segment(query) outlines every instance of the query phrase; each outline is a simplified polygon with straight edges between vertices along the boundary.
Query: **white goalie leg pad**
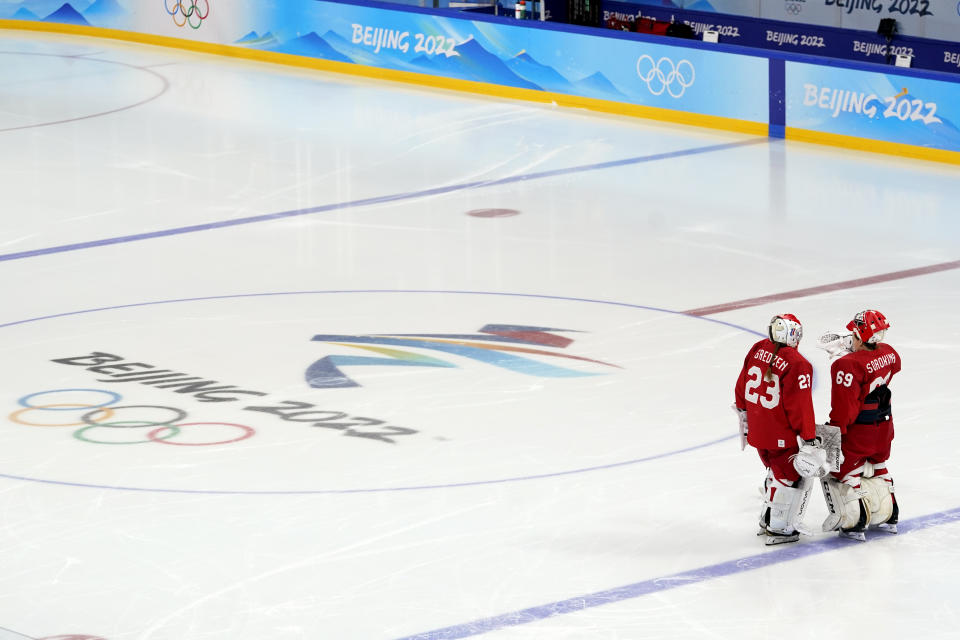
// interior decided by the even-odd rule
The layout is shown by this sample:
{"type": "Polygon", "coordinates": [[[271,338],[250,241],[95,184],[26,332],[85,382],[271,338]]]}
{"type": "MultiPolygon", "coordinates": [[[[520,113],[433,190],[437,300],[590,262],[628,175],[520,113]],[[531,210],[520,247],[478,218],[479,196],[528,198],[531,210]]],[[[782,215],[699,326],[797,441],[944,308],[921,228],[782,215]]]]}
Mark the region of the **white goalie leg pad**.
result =
{"type": "Polygon", "coordinates": [[[766,533],[767,518],[767,514],[769,507],[770,488],[774,481],[772,470],[767,469],[767,474],[762,485],[759,489],[763,502],[759,518],[759,530],[758,535],[762,535],[766,533]]]}
{"type": "Polygon", "coordinates": [[[870,471],[871,475],[873,467],[868,461],[865,464],[852,469],[839,481],[855,489],[861,485],[861,481],[863,477],[870,477],[863,474],[865,470],[870,471]]]}
{"type": "Polygon", "coordinates": [[[790,535],[798,531],[809,500],[809,496],[813,481],[809,478],[800,479],[798,487],[789,487],[775,479],[770,486],[775,489],[772,497],[767,503],[770,512],[767,530],[774,533],[790,535]]]}
{"type": "Polygon", "coordinates": [[[868,463],[871,467],[869,476],[865,472],[864,477],[870,477],[886,482],[888,489],[891,494],[895,493],[895,490],[893,478],[889,473],[886,466],[886,462],[871,464],[869,462],[864,465],[866,470],[868,463]]]}
{"type": "Polygon", "coordinates": [[[864,491],[864,501],[870,512],[870,523],[875,524],[886,523],[893,514],[893,506],[892,485],[883,478],[870,477],[862,479],[861,486],[864,491]]]}
{"type": "Polygon", "coordinates": [[[822,525],[822,530],[826,532],[856,527],[860,519],[860,502],[861,494],[848,484],[837,482],[834,478],[829,477],[821,479],[821,484],[829,513],[822,525]]]}

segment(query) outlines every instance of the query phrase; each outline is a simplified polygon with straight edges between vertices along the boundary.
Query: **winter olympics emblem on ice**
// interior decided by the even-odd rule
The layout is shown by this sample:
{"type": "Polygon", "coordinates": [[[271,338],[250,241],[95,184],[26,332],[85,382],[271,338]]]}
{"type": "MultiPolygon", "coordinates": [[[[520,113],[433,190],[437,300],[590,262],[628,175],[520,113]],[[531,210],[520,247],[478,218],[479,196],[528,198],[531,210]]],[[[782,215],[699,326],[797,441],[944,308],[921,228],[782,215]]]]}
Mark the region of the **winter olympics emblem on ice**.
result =
{"type": "Polygon", "coordinates": [[[651,56],[644,54],[639,57],[636,66],[638,75],[653,95],[658,96],[666,92],[675,99],[683,96],[687,88],[691,87],[695,80],[695,70],[693,64],[685,59],[676,64],[669,57],[662,57],[655,63],[651,56]]]}
{"type": "Polygon", "coordinates": [[[198,29],[210,13],[210,4],[209,0],[163,0],[164,9],[172,17],[175,24],[179,27],[183,27],[187,25],[194,29],[198,29]]]}
{"type": "Polygon", "coordinates": [[[695,349],[672,352],[670,365],[651,376],[646,360],[663,348],[665,335],[680,344],[724,338],[733,326],[635,303],[504,292],[429,290],[333,290],[249,293],[128,303],[71,310],[6,323],[6,334],[30,347],[27,355],[0,375],[0,390],[9,428],[3,431],[4,475],[41,482],[168,492],[327,493],[410,490],[586,473],[680,455],[736,436],[718,431],[711,405],[685,402],[688,371],[722,362],[695,349]],[[651,417],[670,405],[672,419],[690,426],[666,439],[651,417]],[[38,449],[68,463],[38,470],[33,463],[38,449]],[[191,469],[203,469],[202,483],[191,469]]]}

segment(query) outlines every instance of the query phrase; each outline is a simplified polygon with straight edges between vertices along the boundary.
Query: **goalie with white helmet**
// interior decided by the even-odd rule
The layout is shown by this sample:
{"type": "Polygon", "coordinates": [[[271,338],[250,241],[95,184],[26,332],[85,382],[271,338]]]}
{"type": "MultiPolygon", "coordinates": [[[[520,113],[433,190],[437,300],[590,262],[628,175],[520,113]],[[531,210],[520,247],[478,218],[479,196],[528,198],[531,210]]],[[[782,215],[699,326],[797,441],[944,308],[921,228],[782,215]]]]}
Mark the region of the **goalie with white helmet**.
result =
{"type": "Polygon", "coordinates": [[[824,530],[839,529],[844,536],[863,540],[867,525],[882,525],[887,530],[895,533],[899,512],[893,492],[893,481],[886,467],[894,434],[892,415],[890,383],[893,376],[901,370],[900,354],[884,341],[890,325],[885,316],[877,310],[866,310],[856,314],[846,327],[850,332],[850,351],[831,364],[831,409],[829,423],[840,428],[843,459],[840,469],[823,485],[831,515],[824,524],[824,530]],[[866,478],[872,478],[873,487],[864,487],[866,478]],[[878,488],[883,488],[888,499],[878,496],[878,488]]]}
{"type": "Polygon", "coordinates": [[[792,313],[773,316],[768,326],[768,338],[756,342],[748,351],[735,386],[735,409],[739,412],[742,441],[754,447],[767,470],[764,486],[764,505],[760,515],[760,526],[767,545],[799,540],[798,529],[809,494],[812,478],[824,474],[826,468],[825,453],[815,442],[816,430],[812,397],[812,365],[796,350],[804,333],[800,322],[792,313]]]}

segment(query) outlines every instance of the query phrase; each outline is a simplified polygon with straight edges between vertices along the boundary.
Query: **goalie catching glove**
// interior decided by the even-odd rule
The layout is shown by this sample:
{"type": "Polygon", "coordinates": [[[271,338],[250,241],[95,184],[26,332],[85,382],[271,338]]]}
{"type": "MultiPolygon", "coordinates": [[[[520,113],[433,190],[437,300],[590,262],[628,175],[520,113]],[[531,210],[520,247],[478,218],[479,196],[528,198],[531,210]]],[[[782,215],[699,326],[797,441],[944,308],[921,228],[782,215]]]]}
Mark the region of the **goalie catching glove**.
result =
{"type": "Polygon", "coordinates": [[[809,478],[816,477],[821,478],[825,476],[829,470],[830,466],[827,460],[827,452],[823,449],[819,437],[812,440],[805,441],[798,436],[797,440],[800,447],[798,453],[791,457],[794,467],[802,478],[809,478]]]}
{"type": "Polygon", "coordinates": [[[853,336],[850,334],[843,335],[836,333],[827,333],[820,336],[818,340],[818,347],[828,352],[831,358],[836,358],[852,352],[853,344],[853,336]]]}

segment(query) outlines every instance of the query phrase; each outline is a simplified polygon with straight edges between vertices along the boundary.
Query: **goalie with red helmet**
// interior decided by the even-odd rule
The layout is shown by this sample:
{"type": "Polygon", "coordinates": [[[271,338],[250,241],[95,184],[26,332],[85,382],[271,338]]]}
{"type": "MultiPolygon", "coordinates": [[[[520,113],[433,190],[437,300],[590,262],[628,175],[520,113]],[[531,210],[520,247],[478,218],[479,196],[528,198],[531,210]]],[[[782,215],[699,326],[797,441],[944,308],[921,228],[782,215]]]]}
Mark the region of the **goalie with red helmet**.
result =
{"type": "Polygon", "coordinates": [[[765,543],[769,545],[796,541],[799,537],[799,527],[808,499],[813,476],[823,476],[827,467],[825,451],[818,446],[812,398],[812,365],[796,350],[802,336],[802,324],[793,314],[783,314],[772,317],[768,327],[768,338],[759,341],[750,348],[735,386],[735,408],[740,416],[741,446],[747,443],[756,448],[760,458],[767,470],[764,486],[764,504],[760,517],[760,535],[765,535],[765,543]]]}
{"type": "Polygon", "coordinates": [[[894,494],[893,480],[886,468],[894,435],[889,384],[892,378],[901,368],[900,355],[884,341],[889,323],[881,312],[867,309],[857,314],[846,327],[850,332],[849,351],[833,362],[831,369],[831,409],[829,423],[840,428],[843,459],[839,471],[824,479],[823,488],[830,514],[823,524],[824,531],[839,530],[844,537],[865,540],[864,530],[872,525],[896,534],[899,511],[894,494]]]}

